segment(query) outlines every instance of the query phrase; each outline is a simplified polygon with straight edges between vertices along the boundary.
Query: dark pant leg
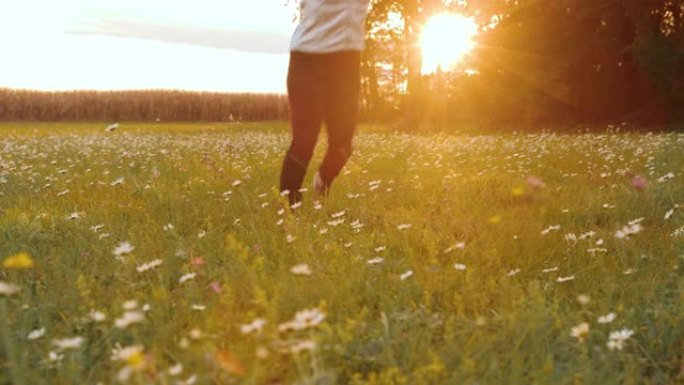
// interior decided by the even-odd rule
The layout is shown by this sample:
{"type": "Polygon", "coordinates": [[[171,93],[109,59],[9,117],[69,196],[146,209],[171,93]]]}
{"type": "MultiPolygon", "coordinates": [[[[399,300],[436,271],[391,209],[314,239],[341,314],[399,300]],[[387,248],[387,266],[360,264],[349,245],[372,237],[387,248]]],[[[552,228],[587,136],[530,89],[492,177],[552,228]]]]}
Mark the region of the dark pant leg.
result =
{"type": "Polygon", "coordinates": [[[327,55],[325,81],[325,97],[324,116],[328,137],[328,148],[324,159],[320,167],[320,174],[327,188],[338,175],[350,157],[352,150],[352,139],[357,126],[360,80],[360,53],[356,51],[348,51],[327,55]]]}
{"type": "Polygon", "coordinates": [[[321,64],[319,55],[291,52],[287,83],[290,108],[292,141],[284,160],[280,178],[280,192],[288,190],[290,203],[301,201],[301,193],[299,192],[317,141],[324,112],[324,89],[320,72],[321,64]]]}

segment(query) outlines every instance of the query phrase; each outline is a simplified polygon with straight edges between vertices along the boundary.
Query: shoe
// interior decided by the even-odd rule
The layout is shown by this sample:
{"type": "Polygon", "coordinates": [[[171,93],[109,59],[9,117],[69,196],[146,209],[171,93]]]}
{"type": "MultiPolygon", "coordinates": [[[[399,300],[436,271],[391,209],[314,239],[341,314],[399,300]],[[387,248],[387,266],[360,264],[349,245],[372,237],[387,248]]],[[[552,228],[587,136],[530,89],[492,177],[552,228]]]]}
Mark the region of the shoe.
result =
{"type": "Polygon", "coordinates": [[[314,192],[317,197],[323,197],[327,196],[328,192],[328,188],[325,184],[320,174],[320,172],[317,172],[314,177],[313,182],[313,188],[314,192]]]}

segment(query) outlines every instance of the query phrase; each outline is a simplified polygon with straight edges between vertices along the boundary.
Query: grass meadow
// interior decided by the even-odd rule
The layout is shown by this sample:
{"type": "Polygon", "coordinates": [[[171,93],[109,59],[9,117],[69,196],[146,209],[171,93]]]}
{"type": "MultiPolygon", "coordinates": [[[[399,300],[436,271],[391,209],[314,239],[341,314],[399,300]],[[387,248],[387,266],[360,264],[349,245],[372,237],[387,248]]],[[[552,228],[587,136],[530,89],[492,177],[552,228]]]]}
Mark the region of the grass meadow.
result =
{"type": "MultiPolygon", "coordinates": [[[[354,154],[327,199],[317,201],[309,190],[301,207],[289,208],[277,190],[278,173],[289,138],[286,123],[238,124],[125,124],[107,133],[104,123],[2,124],[0,130],[0,384],[354,384],[684,384],[684,134],[619,132],[560,134],[397,134],[371,127],[360,127],[354,154]]],[[[317,166],[325,146],[322,139],[309,171],[317,166]]]]}

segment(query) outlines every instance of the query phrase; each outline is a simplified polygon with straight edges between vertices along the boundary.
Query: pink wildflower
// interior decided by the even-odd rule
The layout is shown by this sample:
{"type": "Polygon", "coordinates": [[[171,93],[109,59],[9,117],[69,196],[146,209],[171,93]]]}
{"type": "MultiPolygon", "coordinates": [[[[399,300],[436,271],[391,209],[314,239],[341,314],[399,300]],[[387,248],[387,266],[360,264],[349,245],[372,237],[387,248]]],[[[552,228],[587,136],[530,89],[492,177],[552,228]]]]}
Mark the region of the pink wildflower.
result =
{"type": "Polygon", "coordinates": [[[648,185],[648,181],[644,178],[643,177],[638,175],[633,178],[631,184],[635,189],[640,190],[644,190],[648,185]]]}
{"type": "Polygon", "coordinates": [[[541,179],[534,176],[528,176],[526,179],[527,185],[531,188],[536,189],[540,189],[545,187],[546,185],[541,179]]]}

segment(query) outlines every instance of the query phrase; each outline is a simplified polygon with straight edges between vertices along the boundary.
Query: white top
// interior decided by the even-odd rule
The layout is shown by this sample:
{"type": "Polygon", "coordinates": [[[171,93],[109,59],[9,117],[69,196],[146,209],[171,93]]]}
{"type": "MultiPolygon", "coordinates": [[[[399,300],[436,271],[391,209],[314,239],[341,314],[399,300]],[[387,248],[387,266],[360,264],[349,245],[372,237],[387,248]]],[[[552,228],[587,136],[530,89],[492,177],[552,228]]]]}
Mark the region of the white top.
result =
{"type": "Polygon", "coordinates": [[[369,5],[369,0],[301,0],[300,7],[300,22],[293,35],[290,50],[308,53],[327,53],[352,50],[360,51],[364,48],[365,26],[365,20],[369,5]]]}

